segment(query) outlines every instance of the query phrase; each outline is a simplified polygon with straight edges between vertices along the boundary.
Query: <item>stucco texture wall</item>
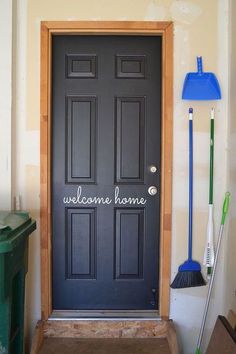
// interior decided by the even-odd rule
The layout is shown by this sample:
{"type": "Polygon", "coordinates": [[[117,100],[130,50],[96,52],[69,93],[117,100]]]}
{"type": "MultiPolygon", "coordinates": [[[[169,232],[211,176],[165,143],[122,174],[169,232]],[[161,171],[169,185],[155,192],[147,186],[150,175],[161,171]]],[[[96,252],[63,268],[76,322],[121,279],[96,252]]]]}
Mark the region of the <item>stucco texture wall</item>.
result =
{"type": "MultiPolygon", "coordinates": [[[[39,194],[40,190],[39,171],[39,129],[40,117],[39,112],[40,94],[39,90],[40,68],[40,20],[145,20],[162,21],[166,20],[174,22],[174,103],[173,190],[172,279],[176,273],[179,264],[185,260],[187,255],[188,171],[188,119],[187,115],[189,104],[194,108],[194,251],[194,258],[202,262],[205,243],[208,208],[209,150],[209,120],[211,106],[215,107],[216,113],[215,158],[215,226],[218,227],[222,201],[226,186],[227,125],[228,69],[227,37],[228,33],[228,1],[220,0],[183,1],[179,0],[88,0],[84,1],[64,0],[20,0],[17,5],[16,34],[16,82],[15,93],[16,115],[16,158],[15,193],[21,195],[23,208],[29,210],[38,221],[38,232],[31,238],[30,245],[29,274],[27,280],[27,333],[31,333],[36,322],[40,317],[40,263],[39,194]],[[223,100],[216,102],[185,102],[181,100],[182,85],[186,72],[195,71],[197,54],[203,56],[205,70],[216,72],[222,89],[223,100]]],[[[183,348],[183,353],[193,354],[200,325],[207,287],[171,291],[170,315],[176,323],[183,348]]],[[[224,302],[222,284],[224,273],[225,258],[223,254],[217,278],[217,286],[213,294],[213,300],[207,327],[210,331],[217,314],[223,311],[224,302]]]]}

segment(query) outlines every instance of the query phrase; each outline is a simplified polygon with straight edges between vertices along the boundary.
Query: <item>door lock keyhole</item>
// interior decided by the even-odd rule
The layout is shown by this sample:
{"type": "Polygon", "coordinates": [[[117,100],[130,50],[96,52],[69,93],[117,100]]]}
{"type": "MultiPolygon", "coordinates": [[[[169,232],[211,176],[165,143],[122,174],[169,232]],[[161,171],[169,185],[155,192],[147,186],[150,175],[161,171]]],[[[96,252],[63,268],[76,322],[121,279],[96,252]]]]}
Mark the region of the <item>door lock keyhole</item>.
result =
{"type": "Polygon", "coordinates": [[[154,186],[150,186],[148,189],[148,193],[153,196],[157,194],[157,187],[154,186]]]}
{"type": "Polygon", "coordinates": [[[152,291],[152,297],[153,297],[151,301],[150,300],[150,304],[154,307],[156,307],[157,303],[157,290],[158,289],[154,288],[150,291],[152,291]]]}

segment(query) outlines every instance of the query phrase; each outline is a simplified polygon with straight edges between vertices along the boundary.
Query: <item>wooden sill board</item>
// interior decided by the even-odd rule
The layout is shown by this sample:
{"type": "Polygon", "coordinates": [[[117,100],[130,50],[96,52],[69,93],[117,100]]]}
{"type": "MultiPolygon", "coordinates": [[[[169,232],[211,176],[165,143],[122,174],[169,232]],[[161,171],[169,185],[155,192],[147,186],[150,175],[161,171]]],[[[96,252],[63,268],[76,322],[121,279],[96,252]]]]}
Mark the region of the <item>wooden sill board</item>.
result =
{"type": "Polygon", "coordinates": [[[218,316],[212,335],[210,341],[206,354],[236,354],[236,333],[231,326],[228,321],[224,316],[218,316]]]}
{"type": "Polygon", "coordinates": [[[236,330],[236,313],[232,310],[230,310],[228,314],[227,319],[229,323],[235,332],[236,330]]]}
{"type": "Polygon", "coordinates": [[[121,320],[57,320],[39,321],[36,327],[30,354],[63,353],[63,354],[72,353],[78,354],[83,353],[95,353],[103,354],[107,353],[122,354],[136,353],[145,354],[149,353],[158,354],[179,354],[176,332],[172,321],[154,320],[143,321],[139,320],[119,321],[121,320]],[[115,352],[113,348],[117,348],[115,352]]]}
{"type": "Polygon", "coordinates": [[[87,339],[69,338],[46,338],[44,341],[42,346],[38,353],[41,354],[51,354],[55,353],[60,354],[110,354],[108,353],[117,354],[151,354],[169,354],[171,353],[166,339],[140,338],[104,338],[106,339],[98,338],[87,339]]]}

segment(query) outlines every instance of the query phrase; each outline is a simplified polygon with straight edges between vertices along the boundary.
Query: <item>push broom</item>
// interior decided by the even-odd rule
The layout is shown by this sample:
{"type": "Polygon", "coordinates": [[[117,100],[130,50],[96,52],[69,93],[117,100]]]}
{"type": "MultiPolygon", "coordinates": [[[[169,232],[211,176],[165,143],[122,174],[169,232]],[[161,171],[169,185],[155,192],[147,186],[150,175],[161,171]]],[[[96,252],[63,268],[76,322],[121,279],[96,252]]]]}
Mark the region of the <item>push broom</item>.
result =
{"type": "Polygon", "coordinates": [[[200,350],[203,336],[204,329],[205,327],[208,310],[211,297],[212,290],[216,272],[219,253],[222,239],[225,221],[226,216],[228,212],[229,206],[230,194],[228,191],[225,196],[222,211],[222,215],[220,228],[219,233],[216,250],[215,260],[212,271],[212,275],[210,279],[207,297],[204,312],[201,326],[198,339],[197,346],[195,354],[200,354],[200,350]]]}
{"type": "Polygon", "coordinates": [[[170,286],[173,288],[184,288],[201,286],[206,285],[205,281],[201,273],[201,268],[200,264],[192,259],[192,228],[193,220],[192,216],[193,212],[193,110],[191,107],[189,110],[189,222],[188,229],[189,227],[188,238],[188,258],[183,264],[179,266],[178,272],[174,280],[170,286]]]}

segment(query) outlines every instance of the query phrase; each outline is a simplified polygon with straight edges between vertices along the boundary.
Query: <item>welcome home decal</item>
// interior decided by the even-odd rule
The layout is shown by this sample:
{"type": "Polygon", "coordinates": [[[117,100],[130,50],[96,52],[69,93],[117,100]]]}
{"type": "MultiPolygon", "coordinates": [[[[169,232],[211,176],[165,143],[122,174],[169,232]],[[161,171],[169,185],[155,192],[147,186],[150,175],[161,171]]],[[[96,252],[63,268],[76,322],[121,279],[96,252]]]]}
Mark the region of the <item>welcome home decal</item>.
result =
{"type": "Polygon", "coordinates": [[[114,197],[112,198],[111,198],[107,196],[97,196],[87,197],[83,195],[83,191],[81,186],[78,186],[76,195],[73,196],[63,197],[63,203],[66,204],[73,204],[84,205],[95,204],[108,205],[112,203],[114,201],[115,204],[120,205],[142,205],[146,204],[147,200],[145,198],[141,198],[129,196],[125,197],[120,197],[120,193],[119,186],[115,187],[114,193],[114,197]]]}

